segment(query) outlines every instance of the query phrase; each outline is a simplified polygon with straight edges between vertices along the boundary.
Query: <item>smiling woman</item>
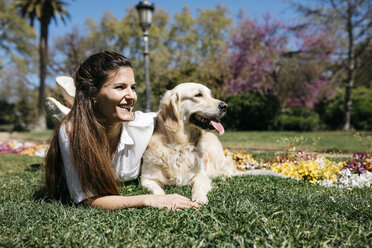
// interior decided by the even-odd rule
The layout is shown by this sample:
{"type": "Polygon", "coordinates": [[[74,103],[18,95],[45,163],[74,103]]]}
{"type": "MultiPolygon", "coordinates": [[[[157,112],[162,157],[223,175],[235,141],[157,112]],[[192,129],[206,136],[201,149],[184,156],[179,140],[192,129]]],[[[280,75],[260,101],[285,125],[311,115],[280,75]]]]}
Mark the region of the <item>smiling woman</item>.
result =
{"type": "Polygon", "coordinates": [[[132,68],[128,67],[123,67],[111,74],[113,74],[102,86],[95,100],[99,111],[106,121],[113,123],[123,121],[130,121],[134,119],[134,116],[132,110],[137,99],[136,90],[135,92],[136,86],[134,79],[134,74],[132,68]]]}
{"type": "Polygon", "coordinates": [[[136,85],[131,62],[125,57],[117,53],[104,51],[91,56],[80,65],[76,72],[74,79],[76,86],[76,92],[74,102],[71,110],[57,128],[46,157],[45,166],[46,187],[49,197],[54,199],[71,198],[76,204],[83,203],[96,207],[107,209],[119,209],[125,207],[139,207],[148,206],[172,209],[181,209],[191,207],[198,208],[199,205],[180,195],[158,195],[120,196],[117,184],[117,179],[128,180],[136,179],[139,175],[142,156],[148,144],[154,129],[155,113],[132,112],[137,99],[135,89],[136,85]]]}

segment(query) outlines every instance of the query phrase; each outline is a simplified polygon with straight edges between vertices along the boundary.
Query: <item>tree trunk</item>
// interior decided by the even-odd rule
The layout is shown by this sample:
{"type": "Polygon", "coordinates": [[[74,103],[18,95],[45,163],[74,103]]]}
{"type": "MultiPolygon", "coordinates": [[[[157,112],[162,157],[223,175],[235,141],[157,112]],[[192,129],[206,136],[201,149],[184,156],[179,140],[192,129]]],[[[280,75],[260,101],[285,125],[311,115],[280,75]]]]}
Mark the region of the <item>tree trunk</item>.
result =
{"type": "Polygon", "coordinates": [[[48,22],[42,19],[40,22],[40,33],[39,54],[40,83],[39,87],[38,104],[38,112],[34,130],[42,130],[46,129],[46,121],[44,104],[45,102],[45,80],[47,75],[48,53],[48,46],[47,42],[48,36],[48,22]]]}
{"type": "Polygon", "coordinates": [[[352,99],[352,91],[354,84],[355,62],[354,45],[353,26],[352,19],[353,7],[350,2],[349,0],[348,2],[347,19],[346,27],[348,35],[348,47],[347,70],[347,77],[345,85],[345,94],[344,117],[344,121],[343,130],[350,130],[351,126],[350,124],[351,122],[352,99]]]}

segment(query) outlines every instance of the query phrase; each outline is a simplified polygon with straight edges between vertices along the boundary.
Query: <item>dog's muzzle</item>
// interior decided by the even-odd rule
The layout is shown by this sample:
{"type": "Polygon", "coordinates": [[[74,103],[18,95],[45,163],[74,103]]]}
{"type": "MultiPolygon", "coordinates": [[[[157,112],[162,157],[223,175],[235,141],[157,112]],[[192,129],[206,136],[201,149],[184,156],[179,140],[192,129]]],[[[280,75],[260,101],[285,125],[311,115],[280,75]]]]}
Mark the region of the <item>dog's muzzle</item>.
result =
{"type": "Polygon", "coordinates": [[[228,104],[222,101],[221,101],[218,106],[219,111],[223,113],[226,113],[227,111],[228,104]]]}
{"type": "Polygon", "coordinates": [[[224,128],[220,122],[220,119],[224,116],[227,111],[227,109],[228,105],[224,102],[222,101],[218,104],[218,108],[219,112],[218,116],[212,117],[205,117],[203,116],[199,113],[195,113],[190,116],[190,122],[199,127],[206,130],[214,130],[214,129],[221,135],[225,134],[224,133],[224,128]]]}

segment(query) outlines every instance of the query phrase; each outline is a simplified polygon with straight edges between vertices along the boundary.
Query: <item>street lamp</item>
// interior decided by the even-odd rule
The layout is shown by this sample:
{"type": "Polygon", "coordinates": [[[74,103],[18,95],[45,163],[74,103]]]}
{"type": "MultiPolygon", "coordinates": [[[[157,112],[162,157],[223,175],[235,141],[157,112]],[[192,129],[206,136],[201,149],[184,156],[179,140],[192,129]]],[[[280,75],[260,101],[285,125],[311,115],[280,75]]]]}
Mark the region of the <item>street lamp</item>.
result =
{"type": "Polygon", "coordinates": [[[152,21],[152,14],[154,10],[154,4],[150,4],[147,0],[146,0],[139,2],[136,6],[136,8],[138,12],[140,23],[140,25],[143,31],[143,37],[145,45],[144,55],[145,59],[145,72],[146,94],[146,107],[145,112],[150,112],[150,103],[149,82],[149,71],[148,69],[149,65],[149,61],[148,54],[149,56],[148,45],[148,29],[150,28],[152,21]]]}

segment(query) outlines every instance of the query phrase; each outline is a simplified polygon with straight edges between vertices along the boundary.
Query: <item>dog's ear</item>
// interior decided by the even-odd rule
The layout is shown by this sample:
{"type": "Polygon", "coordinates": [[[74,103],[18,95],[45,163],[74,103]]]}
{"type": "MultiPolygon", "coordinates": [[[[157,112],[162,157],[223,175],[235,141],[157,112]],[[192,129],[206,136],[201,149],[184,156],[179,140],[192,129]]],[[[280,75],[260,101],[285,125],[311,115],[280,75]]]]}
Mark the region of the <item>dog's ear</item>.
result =
{"type": "Polygon", "coordinates": [[[161,120],[159,124],[162,125],[169,131],[175,132],[175,131],[179,130],[179,123],[180,119],[179,114],[179,97],[177,93],[174,93],[170,91],[167,91],[162,100],[160,110],[158,114],[159,119],[161,120]]]}

